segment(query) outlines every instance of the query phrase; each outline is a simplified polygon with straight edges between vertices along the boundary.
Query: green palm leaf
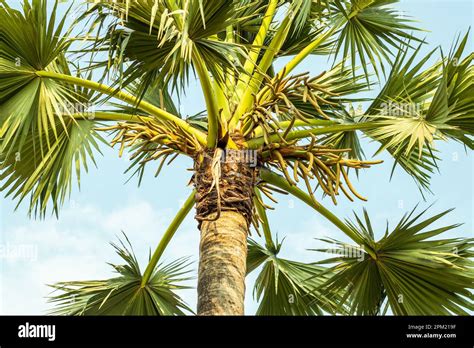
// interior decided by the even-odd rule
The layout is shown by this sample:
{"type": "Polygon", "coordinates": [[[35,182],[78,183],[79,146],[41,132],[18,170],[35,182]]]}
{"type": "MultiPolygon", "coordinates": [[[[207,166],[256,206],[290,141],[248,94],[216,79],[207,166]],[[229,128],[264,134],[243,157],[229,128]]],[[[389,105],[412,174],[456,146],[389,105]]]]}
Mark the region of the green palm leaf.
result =
{"type": "Polygon", "coordinates": [[[81,168],[88,169],[87,163],[88,157],[95,165],[94,156],[95,151],[99,152],[99,142],[106,142],[94,131],[95,123],[87,120],[68,121],[65,129],[58,130],[57,139],[50,135],[51,147],[41,145],[37,136],[28,138],[22,147],[9,147],[9,152],[4,152],[0,158],[0,179],[2,183],[0,191],[6,191],[6,196],[11,196],[18,199],[18,205],[29,196],[29,213],[44,217],[47,210],[48,202],[52,203],[53,211],[58,215],[60,207],[71,192],[73,178],[76,178],[79,185],[81,176],[81,168]]]}
{"type": "Polygon", "coordinates": [[[406,32],[419,29],[408,24],[412,21],[401,17],[397,11],[388,7],[387,6],[399,1],[397,0],[352,0],[350,1],[335,1],[333,5],[337,12],[336,20],[344,23],[337,42],[336,49],[336,56],[343,51],[343,57],[351,56],[351,62],[353,69],[357,66],[356,58],[357,54],[364,69],[367,79],[369,74],[367,66],[370,62],[378,76],[378,66],[383,67],[380,63],[384,60],[389,61],[391,53],[390,47],[395,48],[406,45],[405,39],[420,41],[414,36],[406,32]]]}
{"type": "Polygon", "coordinates": [[[4,146],[18,142],[20,147],[28,137],[39,135],[40,142],[44,140],[49,144],[49,133],[57,134],[57,124],[61,125],[66,128],[63,118],[56,115],[71,114],[71,104],[75,105],[82,104],[83,100],[72,90],[55,81],[42,79],[34,73],[38,70],[48,70],[58,72],[64,72],[64,67],[58,60],[62,56],[62,52],[69,46],[70,42],[62,33],[66,16],[56,25],[55,20],[56,3],[51,16],[48,21],[47,12],[47,2],[43,0],[35,0],[30,3],[24,1],[23,12],[12,9],[4,3],[0,4],[0,21],[2,25],[2,40],[0,44],[0,134],[4,139],[4,146]]]}
{"type": "Polygon", "coordinates": [[[249,239],[248,249],[247,270],[249,274],[263,263],[263,267],[255,283],[254,295],[260,303],[256,315],[322,315],[326,313],[340,313],[343,309],[338,308],[340,297],[336,292],[328,295],[310,291],[319,286],[329,279],[329,273],[322,267],[306,264],[277,257],[282,244],[277,241],[274,249],[267,249],[259,245],[254,241],[249,239]]]}
{"type": "Polygon", "coordinates": [[[468,37],[467,33],[461,42],[456,44],[452,54],[445,61],[443,65],[439,62],[426,70],[422,71],[422,67],[431,57],[434,51],[425,56],[422,60],[412,67],[413,62],[421,46],[406,60],[408,49],[400,51],[385,85],[379,95],[368,109],[366,119],[373,121],[377,120],[379,126],[364,133],[382,143],[377,153],[387,149],[406,172],[412,175],[420,186],[427,190],[430,174],[436,166],[436,158],[433,147],[435,140],[450,138],[459,141],[472,148],[472,138],[473,132],[472,119],[473,98],[471,97],[474,90],[473,79],[472,54],[463,59],[462,56],[468,37]]]}
{"type": "MultiPolygon", "coordinates": [[[[277,56],[286,56],[295,55],[305,48],[309,44],[317,39],[324,31],[331,19],[331,13],[328,1],[298,0],[296,1],[287,1],[288,5],[295,15],[294,21],[292,21],[290,30],[277,56]]],[[[322,55],[329,55],[335,42],[334,40],[329,40],[311,52],[311,54],[322,55]]]]}
{"type": "Polygon", "coordinates": [[[94,152],[99,150],[98,144],[102,139],[93,128],[97,125],[86,117],[93,94],[79,87],[73,88],[51,79],[43,79],[36,75],[36,70],[45,70],[72,75],[63,53],[71,42],[62,34],[66,16],[56,24],[55,16],[57,3],[55,1],[49,21],[47,14],[47,1],[36,0],[29,2],[24,2],[21,12],[8,7],[3,1],[0,5],[0,21],[2,25],[2,35],[0,59],[0,166],[1,191],[18,199],[20,204],[30,193],[30,207],[29,212],[44,216],[49,200],[53,205],[53,210],[57,214],[60,206],[71,191],[73,176],[80,182],[81,166],[87,171],[87,158],[94,160],[94,152]],[[84,114],[76,120],[74,114],[84,114]]]}
{"type": "Polygon", "coordinates": [[[223,80],[226,74],[236,71],[240,65],[240,56],[246,55],[242,45],[217,40],[217,35],[225,31],[227,26],[236,25],[247,17],[241,17],[247,7],[234,2],[199,1],[158,2],[148,1],[136,2],[118,1],[94,1],[98,16],[104,19],[113,19],[113,23],[108,27],[106,36],[101,40],[101,50],[109,50],[110,59],[102,64],[108,67],[113,64],[123,73],[120,79],[120,85],[125,86],[139,78],[143,80],[137,95],[143,95],[144,91],[156,81],[172,81],[174,87],[183,87],[188,80],[195,53],[199,54],[205,62],[215,79],[223,80]]]}
{"type": "Polygon", "coordinates": [[[466,315],[474,309],[472,291],[474,284],[472,254],[473,239],[455,238],[433,239],[435,237],[460,225],[452,225],[429,229],[427,228],[450,211],[447,211],[421,221],[426,210],[414,216],[415,208],[411,213],[404,216],[393,230],[389,234],[388,227],[383,238],[376,242],[374,238],[374,231],[368,215],[365,210],[363,220],[356,215],[356,223],[347,222],[348,227],[358,236],[359,245],[351,245],[331,239],[322,239],[329,243],[333,243],[333,247],[316,251],[328,252],[339,255],[318,264],[337,264],[329,269],[336,274],[325,284],[317,289],[323,293],[345,292],[344,299],[348,302],[352,312],[361,315],[374,315],[382,312],[382,305],[386,297],[387,303],[395,315],[466,315]]]}
{"type": "Polygon", "coordinates": [[[60,282],[51,286],[62,293],[51,297],[48,301],[57,307],[50,312],[57,315],[183,315],[185,311],[193,312],[174,291],[189,288],[178,284],[189,279],[186,275],[189,263],[186,258],[179,259],[166,265],[161,264],[157,265],[145,286],[141,285],[142,274],[139,265],[127,238],[128,248],[122,241],[120,245],[112,244],[118,255],[125,261],[124,265],[111,265],[120,276],[106,280],[60,282]]]}
{"type": "MultiPolygon", "coordinates": [[[[440,102],[445,104],[447,109],[448,113],[442,121],[446,122],[446,127],[443,127],[444,134],[453,139],[461,142],[473,150],[474,146],[473,140],[474,132],[474,67],[472,63],[474,59],[473,51],[463,58],[463,54],[467,45],[469,36],[469,31],[461,41],[457,40],[452,51],[445,64],[443,74],[443,82],[439,87],[439,99],[444,98],[440,102]]],[[[438,114],[433,112],[433,117],[438,114]]]]}

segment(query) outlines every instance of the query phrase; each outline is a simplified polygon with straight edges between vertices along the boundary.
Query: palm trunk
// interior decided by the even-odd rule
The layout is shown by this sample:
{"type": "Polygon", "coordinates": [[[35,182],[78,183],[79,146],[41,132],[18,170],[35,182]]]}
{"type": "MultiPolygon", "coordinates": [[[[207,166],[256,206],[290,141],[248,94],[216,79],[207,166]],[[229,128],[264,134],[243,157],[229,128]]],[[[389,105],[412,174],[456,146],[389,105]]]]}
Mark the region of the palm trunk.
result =
{"type": "Polygon", "coordinates": [[[244,315],[244,304],[247,246],[247,238],[248,228],[246,219],[241,213],[224,210],[216,221],[204,221],[201,226],[200,257],[198,279],[198,315],[244,315]]]}
{"type": "Polygon", "coordinates": [[[244,315],[244,308],[245,283],[247,248],[247,239],[253,208],[253,187],[255,183],[255,168],[251,167],[248,162],[236,156],[229,160],[222,157],[224,150],[219,149],[201,153],[195,161],[195,173],[194,182],[196,189],[196,218],[199,222],[199,227],[201,235],[198,280],[198,315],[244,315]]]}

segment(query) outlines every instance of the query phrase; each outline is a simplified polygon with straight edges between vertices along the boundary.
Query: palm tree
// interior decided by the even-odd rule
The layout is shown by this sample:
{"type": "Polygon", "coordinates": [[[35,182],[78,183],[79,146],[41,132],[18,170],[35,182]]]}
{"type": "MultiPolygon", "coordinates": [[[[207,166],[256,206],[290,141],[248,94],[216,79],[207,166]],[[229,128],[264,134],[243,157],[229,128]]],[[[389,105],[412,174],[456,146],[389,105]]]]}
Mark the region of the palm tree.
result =
{"type": "Polygon", "coordinates": [[[0,0],[0,82],[1,190],[19,202],[28,201],[30,215],[42,217],[51,209],[56,215],[70,193],[73,182],[106,142],[101,134],[113,134],[112,145],[131,152],[131,171],[141,179],[146,165],[158,161],[158,172],[178,156],[189,156],[194,162],[192,181],[194,189],[169,226],[142,274],[130,245],[114,246],[126,265],[113,265],[118,277],[106,280],[54,284],[61,294],[52,297],[56,314],[176,315],[191,310],[175,292],[187,276],[187,260],[181,259],[165,266],[160,263],[162,253],[193,206],[201,235],[199,255],[197,315],[240,315],[244,313],[245,276],[262,266],[254,287],[260,304],[257,313],[277,315],[348,314],[374,315],[385,313],[389,307],[394,314],[466,314],[473,309],[473,287],[472,238],[433,238],[458,226],[429,227],[448,212],[424,219],[425,212],[406,214],[394,229],[377,242],[367,213],[343,222],[325,206],[315,193],[330,197],[334,203],[341,196],[365,200],[352,185],[350,177],[381,162],[365,158],[361,135],[381,144],[377,154],[386,150],[400,167],[414,179],[422,192],[429,190],[430,177],[437,165],[435,141],[457,141],[473,149],[474,121],[473,53],[464,54],[469,35],[458,38],[448,56],[436,49],[418,59],[423,42],[414,34],[419,30],[390,6],[395,0],[268,0],[264,1],[164,0],[89,0],[75,11],[81,11],[71,27],[66,29],[67,14],[58,19],[57,1],[25,0],[20,9],[10,7],[7,0],[0,0]],[[324,238],[332,246],[318,251],[335,253],[335,257],[312,265],[284,259],[278,255],[282,243],[274,239],[266,213],[276,193],[294,195],[346,234],[355,245],[324,238]],[[173,102],[186,88],[193,71],[200,83],[207,110],[184,119],[173,102]],[[292,73],[310,55],[332,56],[333,65],[316,76],[292,73]],[[360,93],[381,84],[379,95],[367,101],[360,93]],[[249,236],[251,224],[265,238],[263,246],[249,236]],[[287,57],[285,68],[275,71],[275,60],[287,57]],[[367,109],[356,112],[350,105],[366,101],[367,109]],[[442,55],[435,64],[425,67],[439,51],[442,55]]]}

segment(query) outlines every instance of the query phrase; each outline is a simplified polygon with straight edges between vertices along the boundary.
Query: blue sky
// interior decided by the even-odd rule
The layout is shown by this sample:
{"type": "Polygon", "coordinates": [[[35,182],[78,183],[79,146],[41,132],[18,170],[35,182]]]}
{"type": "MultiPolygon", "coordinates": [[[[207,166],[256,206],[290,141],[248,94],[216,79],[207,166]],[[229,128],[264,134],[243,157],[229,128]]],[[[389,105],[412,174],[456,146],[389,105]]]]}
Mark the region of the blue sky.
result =
{"type": "MultiPolygon", "coordinates": [[[[127,156],[119,159],[116,149],[103,148],[103,156],[97,157],[98,169],[91,167],[88,174],[82,177],[81,190],[74,189],[71,200],[65,204],[58,220],[53,217],[38,221],[28,219],[26,204],[14,211],[16,203],[6,198],[0,201],[0,238],[3,245],[33,245],[37,258],[0,258],[0,314],[43,314],[49,307],[44,298],[50,291],[46,285],[59,281],[109,278],[113,274],[106,262],[119,262],[110,245],[123,230],[129,237],[144,269],[149,248],[154,249],[171,219],[192,189],[187,186],[190,176],[191,160],[181,158],[174,162],[172,167],[165,168],[158,178],[154,178],[155,165],[150,166],[139,188],[135,179],[124,185],[129,176],[123,174],[129,163],[127,156]]],[[[337,206],[324,198],[323,203],[341,218],[351,217],[353,211],[360,212],[367,207],[381,238],[387,219],[392,227],[405,212],[420,204],[420,210],[435,202],[430,212],[439,212],[451,208],[457,208],[439,222],[444,225],[461,222],[465,224],[448,234],[452,236],[473,237],[473,157],[459,144],[437,142],[442,160],[439,164],[440,173],[433,176],[431,183],[432,194],[427,194],[425,203],[413,180],[398,169],[389,181],[392,161],[385,153],[375,158],[386,161],[382,164],[361,172],[358,180],[353,179],[358,191],[368,198],[368,202],[350,202],[341,198],[337,206]]],[[[285,239],[280,256],[305,262],[317,260],[323,256],[306,250],[320,245],[313,238],[327,236],[349,241],[346,237],[322,217],[299,201],[287,196],[280,196],[278,206],[269,215],[274,233],[285,239]]],[[[404,0],[396,6],[419,21],[418,26],[427,30],[425,52],[440,44],[447,53],[456,36],[467,31],[474,17],[473,1],[468,0],[404,0]]],[[[164,259],[169,261],[182,256],[191,256],[197,262],[199,235],[192,213],[185,221],[165,253],[164,259]]],[[[191,115],[205,109],[197,81],[192,81],[189,90],[181,105],[181,113],[191,115]]],[[[295,72],[306,71],[316,75],[328,68],[331,63],[322,58],[311,57],[295,72]]],[[[247,284],[246,314],[255,313],[256,303],[251,297],[255,272],[249,276],[247,284]]],[[[182,291],[183,298],[194,308],[196,301],[195,289],[182,291]]],[[[377,145],[364,140],[365,152],[369,157],[376,151],[377,145]]],[[[473,51],[472,36],[468,50],[473,51]]],[[[379,89],[375,86],[373,96],[379,89]]],[[[282,66],[284,61],[277,63],[282,66]]]]}

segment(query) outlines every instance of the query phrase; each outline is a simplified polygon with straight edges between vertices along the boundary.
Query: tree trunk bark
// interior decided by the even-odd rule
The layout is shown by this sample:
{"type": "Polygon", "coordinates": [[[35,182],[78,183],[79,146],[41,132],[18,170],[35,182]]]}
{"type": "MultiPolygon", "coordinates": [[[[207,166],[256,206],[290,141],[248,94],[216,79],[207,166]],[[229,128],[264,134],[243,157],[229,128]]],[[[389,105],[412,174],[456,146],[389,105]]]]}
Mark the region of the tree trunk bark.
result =
{"type": "Polygon", "coordinates": [[[253,190],[255,182],[256,170],[245,156],[235,155],[230,158],[225,150],[219,148],[215,150],[207,150],[197,156],[194,166],[194,184],[196,188],[196,218],[199,222],[199,228],[201,232],[198,280],[198,315],[244,315],[244,304],[247,246],[247,238],[253,211],[253,190]]]}
{"type": "Polygon", "coordinates": [[[244,307],[245,285],[248,228],[246,219],[241,213],[224,210],[216,221],[204,221],[201,226],[200,257],[198,279],[198,315],[244,315],[244,307]]]}

